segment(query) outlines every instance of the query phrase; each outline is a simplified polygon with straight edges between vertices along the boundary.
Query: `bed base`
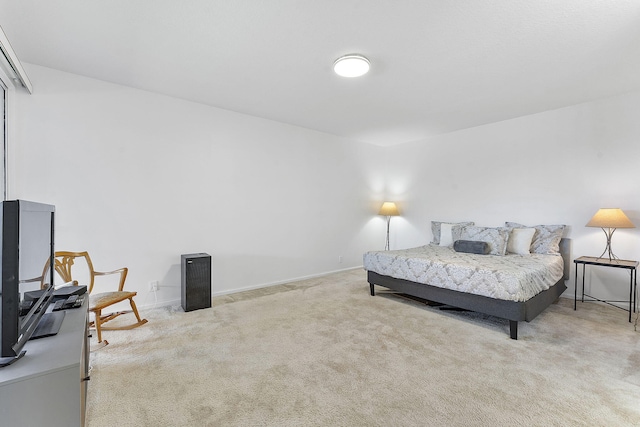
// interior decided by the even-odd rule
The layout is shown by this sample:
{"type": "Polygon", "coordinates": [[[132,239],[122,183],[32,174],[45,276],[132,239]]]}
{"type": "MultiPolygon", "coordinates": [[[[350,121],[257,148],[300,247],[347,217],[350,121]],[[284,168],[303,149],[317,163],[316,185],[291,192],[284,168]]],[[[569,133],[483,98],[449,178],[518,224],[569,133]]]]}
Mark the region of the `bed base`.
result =
{"type": "Polygon", "coordinates": [[[511,338],[517,341],[518,321],[524,321],[529,322],[550,305],[556,301],[567,288],[564,282],[564,277],[553,286],[524,302],[501,300],[479,295],[465,293],[457,291],[409,281],[404,279],[399,279],[368,271],[368,278],[371,296],[375,296],[374,285],[382,286],[397,292],[421,298],[426,300],[448,305],[459,308],[490,315],[509,320],[511,338]]]}
{"type": "Polygon", "coordinates": [[[511,338],[517,340],[518,321],[530,322],[550,305],[555,302],[566,289],[565,280],[569,280],[570,276],[571,256],[571,238],[562,238],[559,243],[559,252],[563,259],[563,276],[556,284],[525,302],[519,302],[495,299],[484,296],[460,292],[382,275],[368,270],[368,279],[371,295],[375,295],[374,285],[380,285],[397,292],[434,302],[498,317],[509,320],[511,338]]]}

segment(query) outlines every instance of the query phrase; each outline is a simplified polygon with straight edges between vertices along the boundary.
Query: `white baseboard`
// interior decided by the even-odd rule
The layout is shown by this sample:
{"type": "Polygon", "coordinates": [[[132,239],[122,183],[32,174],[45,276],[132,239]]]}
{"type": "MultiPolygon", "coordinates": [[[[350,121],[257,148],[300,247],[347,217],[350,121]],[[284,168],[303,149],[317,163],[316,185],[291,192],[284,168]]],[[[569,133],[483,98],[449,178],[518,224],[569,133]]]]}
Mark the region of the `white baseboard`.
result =
{"type": "MultiPolygon", "coordinates": [[[[274,286],[322,277],[329,275],[363,268],[363,266],[357,266],[316,274],[287,279],[279,281],[253,285],[237,289],[229,290],[230,291],[213,292],[212,297],[216,297],[226,295],[274,286]]],[[[142,305],[137,305],[140,310],[171,306],[180,306],[182,302],[178,299],[163,301],[159,301],[151,303],[146,303],[146,297],[142,305]]]]}
{"type": "Polygon", "coordinates": [[[227,291],[215,292],[214,290],[213,297],[227,295],[231,294],[274,286],[289,283],[312,279],[326,276],[332,274],[364,268],[361,266],[356,267],[352,267],[316,274],[305,276],[298,277],[274,282],[265,283],[227,291]]]}

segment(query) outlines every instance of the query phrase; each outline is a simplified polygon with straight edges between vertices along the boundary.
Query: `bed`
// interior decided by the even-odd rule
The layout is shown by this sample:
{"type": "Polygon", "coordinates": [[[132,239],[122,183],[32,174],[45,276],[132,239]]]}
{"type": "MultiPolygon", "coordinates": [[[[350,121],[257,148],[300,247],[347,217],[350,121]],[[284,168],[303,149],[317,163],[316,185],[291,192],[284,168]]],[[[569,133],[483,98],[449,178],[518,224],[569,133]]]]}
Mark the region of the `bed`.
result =
{"type": "Polygon", "coordinates": [[[440,222],[435,228],[433,221],[434,241],[429,245],[408,249],[388,251],[372,251],[364,254],[363,262],[370,288],[371,296],[375,296],[375,285],[382,286],[396,292],[455,308],[473,311],[509,320],[510,337],[517,340],[518,322],[532,320],[554,302],[566,289],[565,280],[569,280],[570,268],[570,239],[562,238],[563,226],[540,226],[526,227],[513,222],[504,227],[492,228],[475,226],[471,223],[455,223],[440,234],[440,222]],[[483,242],[483,250],[456,250],[459,242],[483,242]],[[509,245],[525,227],[531,235],[518,243],[519,248],[509,245]]]}

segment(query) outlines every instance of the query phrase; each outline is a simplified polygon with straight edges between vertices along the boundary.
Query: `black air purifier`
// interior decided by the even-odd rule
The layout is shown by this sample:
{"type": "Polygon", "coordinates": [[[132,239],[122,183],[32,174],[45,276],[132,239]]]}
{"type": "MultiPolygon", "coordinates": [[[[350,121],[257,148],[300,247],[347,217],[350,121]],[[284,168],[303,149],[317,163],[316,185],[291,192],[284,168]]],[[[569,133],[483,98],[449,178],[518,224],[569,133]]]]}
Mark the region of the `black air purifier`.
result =
{"type": "Polygon", "coordinates": [[[211,256],[205,253],[195,253],[193,254],[185,254],[181,255],[181,300],[184,311],[189,311],[211,307],[211,256]]]}

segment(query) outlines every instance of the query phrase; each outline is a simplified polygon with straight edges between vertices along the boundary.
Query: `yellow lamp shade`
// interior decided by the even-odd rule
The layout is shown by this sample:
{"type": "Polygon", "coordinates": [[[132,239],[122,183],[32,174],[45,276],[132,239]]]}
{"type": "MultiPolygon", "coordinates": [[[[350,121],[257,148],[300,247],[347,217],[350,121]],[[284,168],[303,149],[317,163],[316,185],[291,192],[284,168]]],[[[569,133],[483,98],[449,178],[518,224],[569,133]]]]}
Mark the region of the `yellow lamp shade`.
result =
{"type": "Polygon", "coordinates": [[[396,216],[400,215],[397,207],[394,202],[384,202],[380,209],[378,214],[380,215],[387,216],[396,216]]]}
{"type": "Polygon", "coordinates": [[[635,226],[624,213],[620,208],[600,208],[586,225],[588,227],[613,228],[635,228],[635,226]]]}

